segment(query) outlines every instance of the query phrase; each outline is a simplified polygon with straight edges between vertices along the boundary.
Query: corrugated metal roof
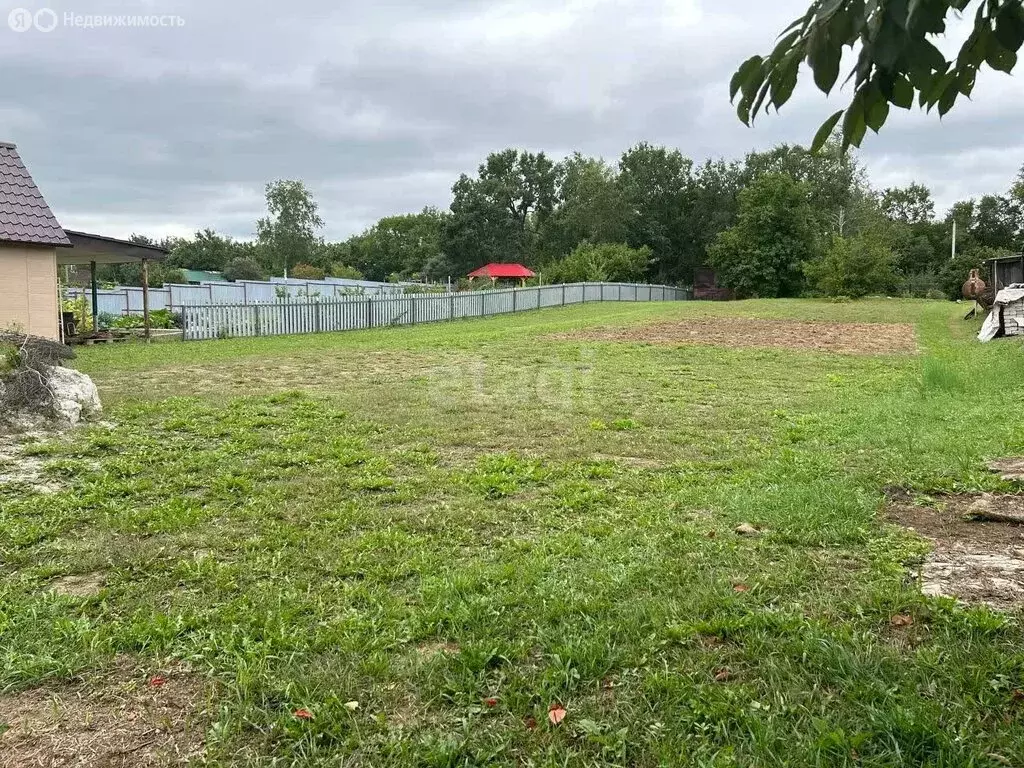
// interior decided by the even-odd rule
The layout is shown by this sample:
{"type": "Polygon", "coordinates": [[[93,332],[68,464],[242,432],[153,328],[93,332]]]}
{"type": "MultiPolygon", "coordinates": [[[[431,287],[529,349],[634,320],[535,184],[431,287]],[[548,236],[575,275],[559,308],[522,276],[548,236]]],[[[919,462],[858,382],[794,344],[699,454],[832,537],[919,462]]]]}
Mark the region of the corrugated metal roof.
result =
{"type": "Polygon", "coordinates": [[[13,144],[0,142],[0,242],[26,243],[70,247],[71,243],[29,174],[13,144]]]}

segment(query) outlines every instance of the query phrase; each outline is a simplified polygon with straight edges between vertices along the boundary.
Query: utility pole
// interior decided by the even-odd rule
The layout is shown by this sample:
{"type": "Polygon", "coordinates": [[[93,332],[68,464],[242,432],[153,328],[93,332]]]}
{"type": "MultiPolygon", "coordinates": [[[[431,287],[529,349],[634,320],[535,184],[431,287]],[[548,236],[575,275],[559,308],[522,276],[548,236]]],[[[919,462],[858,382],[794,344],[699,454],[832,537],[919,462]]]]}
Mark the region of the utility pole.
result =
{"type": "Polygon", "coordinates": [[[956,247],[957,227],[957,223],[955,219],[953,221],[952,232],[951,255],[951,260],[955,260],[956,256],[956,247]]]}

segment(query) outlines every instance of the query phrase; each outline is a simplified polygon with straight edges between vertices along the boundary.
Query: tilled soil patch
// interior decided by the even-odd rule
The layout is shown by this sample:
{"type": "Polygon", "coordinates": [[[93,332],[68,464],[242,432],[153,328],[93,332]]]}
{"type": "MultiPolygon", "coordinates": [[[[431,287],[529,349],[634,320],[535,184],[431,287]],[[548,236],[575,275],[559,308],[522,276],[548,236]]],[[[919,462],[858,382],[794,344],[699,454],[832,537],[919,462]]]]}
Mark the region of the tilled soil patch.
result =
{"type": "MultiPolygon", "coordinates": [[[[942,497],[934,507],[914,504],[909,498],[893,498],[886,508],[886,518],[915,532],[931,541],[934,548],[920,568],[921,589],[927,595],[953,597],[967,603],[983,604],[1002,610],[1013,610],[1024,606],[1024,525],[975,519],[969,517],[979,510],[979,495],[956,495],[942,497]]],[[[996,514],[1024,517],[1024,495],[986,496],[984,507],[996,514]]]]}
{"type": "Polygon", "coordinates": [[[205,726],[203,714],[207,684],[181,667],[157,674],[142,672],[128,660],[123,660],[116,668],[71,684],[56,684],[0,696],[0,768],[61,768],[75,766],[102,766],[106,768],[128,768],[185,765],[202,754],[205,726]]]}
{"type": "Polygon", "coordinates": [[[571,341],[609,341],[673,345],[701,345],[743,348],[769,348],[873,355],[917,352],[917,345],[914,326],[907,324],[855,323],[825,323],[747,318],[695,318],[685,320],[616,328],[604,328],[550,335],[544,338],[571,341]]]}

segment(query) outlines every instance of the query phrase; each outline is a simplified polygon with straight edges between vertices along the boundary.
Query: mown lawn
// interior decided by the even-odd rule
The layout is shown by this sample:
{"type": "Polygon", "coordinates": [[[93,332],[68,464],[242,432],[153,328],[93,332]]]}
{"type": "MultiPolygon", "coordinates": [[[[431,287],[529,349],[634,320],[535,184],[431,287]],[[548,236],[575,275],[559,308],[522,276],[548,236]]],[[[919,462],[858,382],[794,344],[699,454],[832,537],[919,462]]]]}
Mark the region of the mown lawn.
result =
{"type": "Polygon", "coordinates": [[[212,765],[394,766],[421,765],[981,766],[1024,765],[1024,639],[1019,617],[921,596],[906,566],[925,551],[919,539],[879,521],[883,486],[900,484],[917,492],[1006,488],[984,469],[984,458],[1024,453],[1024,348],[1016,341],[978,345],[960,307],[944,303],[888,300],[835,304],[806,301],[593,305],[483,320],[340,335],[86,349],[77,364],[99,382],[110,422],[31,447],[65,489],[48,495],[0,486],[0,691],[12,693],[103,671],[128,656],[148,668],[183,662],[208,683],[205,759],[212,765]],[[915,325],[920,352],[869,356],[789,350],[575,341],[547,337],[591,328],[723,316],[915,325]],[[93,596],[56,596],[48,585],[72,574],[101,575],[104,587],[93,596]],[[735,535],[740,522],[763,528],[760,538],[735,535]],[[552,704],[568,712],[560,726],[548,721],[552,704]]]}

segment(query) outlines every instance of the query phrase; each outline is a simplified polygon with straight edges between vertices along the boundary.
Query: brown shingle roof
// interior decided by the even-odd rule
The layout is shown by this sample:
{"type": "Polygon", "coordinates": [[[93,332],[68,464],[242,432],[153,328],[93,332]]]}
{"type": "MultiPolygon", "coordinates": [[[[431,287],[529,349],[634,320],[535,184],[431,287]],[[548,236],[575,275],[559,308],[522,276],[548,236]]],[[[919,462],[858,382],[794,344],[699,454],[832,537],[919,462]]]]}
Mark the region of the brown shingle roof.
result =
{"type": "Polygon", "coordinates": [[[70,247],[71,243],[47,204],[24,165],[14,144],[0,142],[0,242],[26,243],[70,247]]]}

